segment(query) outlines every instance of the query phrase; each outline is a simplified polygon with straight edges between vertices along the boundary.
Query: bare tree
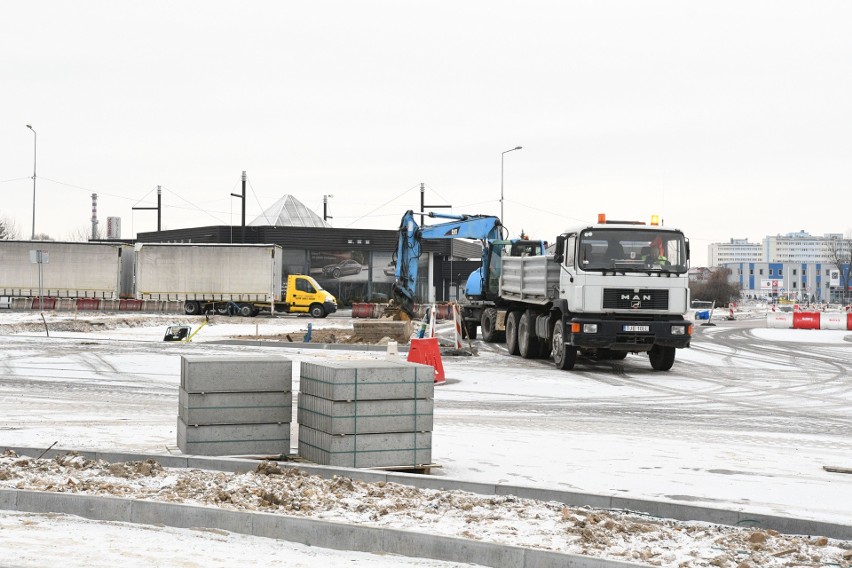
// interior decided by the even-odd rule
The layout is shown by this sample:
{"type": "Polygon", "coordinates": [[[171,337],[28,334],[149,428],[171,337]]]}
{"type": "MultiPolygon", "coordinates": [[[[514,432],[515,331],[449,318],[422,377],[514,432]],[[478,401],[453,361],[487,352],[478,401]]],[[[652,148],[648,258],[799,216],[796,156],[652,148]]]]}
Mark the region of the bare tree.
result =
{"type": "Polygon", "coordinates": [[[829,239],[827,245],[827,255],[828,261],[836,267],[840,276],[839,281],[842,291],[842,302],[847,305],[849,298],[849,287],[852,280],[852,239],[845,238],[836,238],[834,239],[829,239]]]}
{"type": "Polygon", "coordinates": [[[34,240],[49,241],[54,241],[54,239],[47,234],[45,233],[37,233],[34,237],[33,241],[34,240]]]}
{"type": "MultiPolygon", "coordinates": [[[[79,228],[69,233],[68,238],[69,241],[78,242],[88,242],[91,238],[91,228],[79,228]]],[[[95,235],[95,239],[99,239],[102,238],[99,228],[95,235]]]]}
{"type": "Polygon", "coordinates": [[[726,306],[732,301],[738,299],[740,295],[740,290],[739,285],[729,283],[728,279],[731,271],[726,268],[718,268],[712,272],[708,278],[702,282],[690,282],[689,284],[691,297],[696,300],[710,301],[714,301],[717,306],[726,306]]]}
{"type": "Polygon", "coordinates": [[[14,240],[20,238],[16,227],[15,226],[14,221],[9,218],[5,217],[0,217],[0,240],[14,240]]]}

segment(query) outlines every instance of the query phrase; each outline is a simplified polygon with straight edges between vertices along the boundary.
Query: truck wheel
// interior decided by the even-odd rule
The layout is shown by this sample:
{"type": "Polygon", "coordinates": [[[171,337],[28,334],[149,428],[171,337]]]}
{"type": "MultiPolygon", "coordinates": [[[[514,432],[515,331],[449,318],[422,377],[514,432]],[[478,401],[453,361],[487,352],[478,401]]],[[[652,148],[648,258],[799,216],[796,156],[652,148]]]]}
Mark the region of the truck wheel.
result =
{"type": "Polygon", "coordinates": [[[310,307],[310,312],[311,317],[318,318],[322,318],[326,316],[325,311],[322,305],[318,304],[312,304],[310,307]]]}
{"type": "Polygon", "coordinates": [[[476,322],[466,321],[462,323],[463,325],[464,336],[469,339],[474,340],[477,338],[477,328],[478,326],[476,322]]]}
{"type": "Polygon", "coordinates": [[[541,344],[534,332],[534,324],[535,316],[529,309],[521,314],[518,324],[518,347],[521,357],[528,359],[539,358],[541,350],[541,344]]]}
{"type": "Polygon", "coordinates": [[[201,307],[199,303],[194,301],[186,301],[184,308],[186,315],[198,315],[201,311],[201,307]]]}
{"type": "Polygon", "coordinates": [[[506,317],[506,343],[507,349],[511,355],[520,355],[519,347],[518,334],[519,321],[521,313],[517,311],[510,311],[506,317]]]}
{"type": "Polygon", "coordinates": [[[215,305],[215,312],[219,315],[227,315],[228,313],[228,304],[226,303],[220,303],[215,305]]]}
{"type": "Polygon", "coordinates": [[[653,369],[657,371],[666,371],[670,370],[674,363],[676,350],[675,347],[667,347],[658,345],[654,345],[649,352],[649,358],[653,369]]]}
{"type": "Polygon", "coordinates": [[[253,310],[253,306],[250,304],[240,304],[238,312],[240,316],[247,317],[252,316],[253,310]]]}
{"type": "Polygon", "coordinates": [[[483,311],[480,324],[482,331],[482,338],[484,342],[491,343],[500,342],[503,340],[502,333],[496,330],[497,318],[497,310],[493,308],[488,308],[483,311]]]}
{"type": "Polygon", "coordinates": [[[577,347],[565,344],[564,322],[560,319],[554,325],[552,340],[552,355],[556,367],[561,370],[570,370],[574,367],[577,357],[577,347]]]}

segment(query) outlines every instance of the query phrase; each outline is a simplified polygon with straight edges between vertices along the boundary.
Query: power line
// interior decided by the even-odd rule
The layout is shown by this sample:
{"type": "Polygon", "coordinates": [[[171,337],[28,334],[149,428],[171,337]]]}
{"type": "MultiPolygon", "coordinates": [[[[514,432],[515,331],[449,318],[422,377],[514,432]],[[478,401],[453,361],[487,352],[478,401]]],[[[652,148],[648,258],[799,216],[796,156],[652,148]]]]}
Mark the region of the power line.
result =
{"type": "Polygon", "coordinates": [[[358,221],[373,214],[376,211],[386,206],[400,197],[405,194],[415,189],[419,189],[420,185],[417,184],[395,196],[388,201],[377,207],[365,214],[360,217],[356,218],[353,222],[346,226],[347,228],[358,221]]]}

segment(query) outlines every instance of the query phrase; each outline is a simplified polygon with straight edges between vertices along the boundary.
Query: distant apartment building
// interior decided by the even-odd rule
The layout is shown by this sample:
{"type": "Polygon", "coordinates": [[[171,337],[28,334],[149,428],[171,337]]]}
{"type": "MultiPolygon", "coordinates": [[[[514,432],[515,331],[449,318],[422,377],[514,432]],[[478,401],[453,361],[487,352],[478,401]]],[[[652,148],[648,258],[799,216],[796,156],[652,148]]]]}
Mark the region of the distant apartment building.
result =
{"type": "Polygon", "coordinates": [[[760,299],[783,298],[804,302],[836,302],[841,294],[838,269],[832,263],[788,263],[761,262],[757,263],[727,263],[723,266],[730,271],[728,282],[740,287],[742,297],[746,299],[760,299]]]}
{"type": "Polygon", "coordinates": [[[844,240],[842,233],[828,233],[821,237],[811,235],[803,231],[784,235],[768,236],[764,238],[765,260],[773,262],[831,262],[833,247],[839,247],[841,255],[849,255],[850,240],[844,240]]]}
{"type": "Polygon", "coordinates": [[[759,262],[763,260],[763,245],[756,243],[749,243],[747,239],[732,239],[727,243],[713,243],[709,245],[708,253],[709,267],[718,267],[733,262],[759,262]]]}
{"type": "Polygon", "coordinates": [[[837,266],[832,259],[837,257],[849,259],[852,240],[846,238],[840,233],[831,233],[816,237],[804,231],[764,237],[762,244],[748,243],[747,239],[733,239],[728,243],[714,243],[709,246],[711,266],[720,266],[730,270],[729,282],[739,286],[744,298],[785,298],[805,302],[840,302],[843,294],[842,283],[848,281],[850,266],[847,262],[837,266]]]}

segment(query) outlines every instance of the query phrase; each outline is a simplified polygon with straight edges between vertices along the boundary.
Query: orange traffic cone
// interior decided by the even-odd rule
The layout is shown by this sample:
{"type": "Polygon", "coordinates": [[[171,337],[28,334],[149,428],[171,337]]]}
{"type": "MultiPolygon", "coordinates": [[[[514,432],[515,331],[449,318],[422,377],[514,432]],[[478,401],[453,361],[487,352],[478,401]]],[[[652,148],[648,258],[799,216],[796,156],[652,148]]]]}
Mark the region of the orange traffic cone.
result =
{"type": "Polygon", "coordinates": [[[411,339],[408,353],[407,362],[420,363],[432,366],[435,371],[434,383],[445,383],[445,376],[437,338],[411,339]]]}

